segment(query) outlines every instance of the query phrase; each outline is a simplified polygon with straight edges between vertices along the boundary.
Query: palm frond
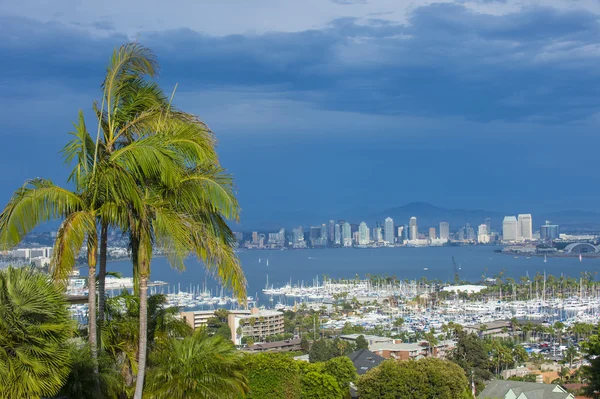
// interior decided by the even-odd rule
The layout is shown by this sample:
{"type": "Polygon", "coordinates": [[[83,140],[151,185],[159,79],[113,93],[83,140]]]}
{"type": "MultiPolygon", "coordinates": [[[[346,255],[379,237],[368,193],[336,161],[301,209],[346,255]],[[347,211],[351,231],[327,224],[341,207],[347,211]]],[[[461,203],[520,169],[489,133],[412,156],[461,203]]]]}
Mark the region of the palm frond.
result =
{"type": "Polygon", "coordinates": [[[97,244],[97,236],[94,215],[87,211],[80,211],[69,214],[61,224],[58,230],[53,253],[50,270],[52,277],[58,281],[64,281],[73,269],[76,263],[77,258],[82,248],[84,241],[88,236],[88,254],[97,244]]]}
{"type": "Polygon", "coordinates": [[[0,215],[0,249],[7,249],[16,245],[34,228],[41,223],[48,221],[62,218],[85,207],[83,200],[75,193],[55,185],[51,181],[42,179],[35,179],[27,182],[23,187],[16,191],[0,215]]]}

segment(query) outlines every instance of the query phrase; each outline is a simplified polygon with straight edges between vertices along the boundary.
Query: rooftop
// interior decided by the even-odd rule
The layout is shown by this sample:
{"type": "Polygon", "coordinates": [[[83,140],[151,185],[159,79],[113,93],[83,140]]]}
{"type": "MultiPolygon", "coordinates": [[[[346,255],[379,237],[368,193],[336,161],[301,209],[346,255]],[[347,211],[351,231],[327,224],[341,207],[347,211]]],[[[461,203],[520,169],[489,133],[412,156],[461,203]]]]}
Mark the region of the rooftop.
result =
{"type": "Polygon", "coordinates": [[[500,380],[496,380],[489,383],[483,391],[478,396],[479,399],[488,398],[493,398],[506,399],[510,398],[529,399],[571,399],[575,397],[557,384],[543,384],[539,383],[523,382],[500,380]]]}

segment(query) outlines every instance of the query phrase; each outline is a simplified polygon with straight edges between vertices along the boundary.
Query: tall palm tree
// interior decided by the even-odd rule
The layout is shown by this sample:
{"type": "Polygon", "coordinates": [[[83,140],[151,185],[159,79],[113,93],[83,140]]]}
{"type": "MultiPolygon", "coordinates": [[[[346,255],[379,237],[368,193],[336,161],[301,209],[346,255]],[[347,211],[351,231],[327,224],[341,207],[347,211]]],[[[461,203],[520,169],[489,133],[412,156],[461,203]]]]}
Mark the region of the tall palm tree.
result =
{"type": "Polygon", "coordinates": [[[145,391],[145,397],[153,399],[182,399],[186,398],[211,399],[234,399],[242,397],[248,392],[248,382],[244,372],[242,361],[242,354],[238,352],[230,341],[218,336],[209,337],[204,330],[198,330],[193,335],[182,340],[172,340],[163,348],[152,353],[150,357],[150,366],[145,391]]]}
{"type": "Polygon", "coordinates": [[[31,268],[9,268],[0,271],[0,398],[5,399],[42,397],[55,395],[66,380],[70,370],[71,362],[67,343],[73,332],[73,325],[67,307],[62,288],[48,280],[46,275],[31,268]]]}

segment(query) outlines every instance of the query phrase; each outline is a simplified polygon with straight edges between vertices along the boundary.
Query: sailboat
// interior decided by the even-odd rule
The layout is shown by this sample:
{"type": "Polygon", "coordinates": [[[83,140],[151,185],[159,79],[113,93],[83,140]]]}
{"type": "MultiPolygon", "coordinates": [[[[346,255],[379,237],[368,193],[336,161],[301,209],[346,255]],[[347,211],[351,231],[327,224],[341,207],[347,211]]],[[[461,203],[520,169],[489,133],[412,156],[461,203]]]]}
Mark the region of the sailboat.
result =
{"type": "Polygon", "coordinates": [[[580,253],[579,257],[579,261],[582,262],[582,256],[580,253]]]}
{"type": "Polygon", "coordinates": [[[547,255],[544,255],[544,263],[547,263],[547,255]]]}
{"type": "Polygon", "coordinates": [[[269,261],[267,258],[266,263],[267,268],[269,265],[269,261]]]}

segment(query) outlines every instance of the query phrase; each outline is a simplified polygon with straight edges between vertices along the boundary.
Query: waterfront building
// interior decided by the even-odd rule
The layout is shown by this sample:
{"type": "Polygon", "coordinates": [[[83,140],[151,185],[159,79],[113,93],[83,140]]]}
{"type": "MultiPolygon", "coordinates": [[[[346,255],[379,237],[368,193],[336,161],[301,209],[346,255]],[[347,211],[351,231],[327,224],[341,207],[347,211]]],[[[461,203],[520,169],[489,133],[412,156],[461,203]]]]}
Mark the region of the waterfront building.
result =
{"type": "Polygon", "coordinates": [[[474,228],[467,224],[466,229],[466,237],[468,241],[476,241],[476,236],[474,228]]]}
{"type": "Polygon", "coordinates": [[[490,242],[490,238],[487,224],[482,224],[478,226],[477,241],[480,243],[488,243],[490,242]]]}
{"type": "Polygon", "coordinates": [[[457,240],[461,241],[465,240],[465,227],[460,227],[456,234],[457,240]]]}
{"type": "Polygon", "coordinates": [[[348,247],[352,246],[352,237],[351,226],[349,222],[344,222],[342,226],[342,242],[344,247],[348,247]]]}
{"type": "Polygon", "coordinates": [[[418,231],[417,218],[413,216],[413,217],[410,218],[409,223],[410,230],[409,235],[409,239],[411,240],[415,240],[419,238],[418,235],[418,231]]]}
{"type": "Polygon", "coordinates": [[[558,239],[559,237],[559,226],[551,223],[550,221],[546,221],[546,223],[540,227],[540,239],[543,240],[551,240],[558,239]]]}
{"type": "Polygon", "coordinates": [[[252,231],[252,243],[254,244],[258,244],[259,242],[258,232],[254,231],[253,233],[252,231]]]}
{"type": "Polygon", "coordinates": [[[447,222],[440,222],[439,229],[440,239],[447,240],[449,239],[450,235],[449,223],[447,222]]]}
{"type": "Polygon", "coordinates": [[[235,232],[233,233],[236,240],[236,241],[241,242],[243,241],[243,233],[241,232],[235,232]]]}
{"type": "Polygon", "coordinates": [[[491,226],[491,218],[487,217],[489,218],[485,218],[484,223],[485,225],[486,223],[487,233],[489,235],[491,235],[492,231],[491,226]]]}
{"type": "Polygon", "coordinates": [[[359,244],[360,240],[360,236],[359,231],[356,231],[351,234],[353,235],[352,242],[355,243],[359,244]]]}
{"type": "Polygon", "coordinates": [[[404,226],[400,226],[397,228],[397,232],[398,242],[399,242],[403,241],[403,237],[404,237],[405,230],[404,226]]]}
{"type": "Polygon", "coordinates": [[[431,240],[435,240],[437,236],[436,235],[436,231],[435,227],[430,227],[429,230],[429,239],[431,240]]]}
{"type": "Polygon", "coordinates": [[[533,239],[532,228],[532,218],[531,214],[518,214],[518,223],[517,228],[518,240],[529,241],[533,239]]]}
{"type": "Polygon", "coordinates": [[[514,216],[506,216],[503,220],[503,241],[507,242],[516,241],[518,238],[518,233],[517,218],[514,216]]]}
{"type": "Polygon", "coordinates": [[[335,221],[333,220],[329,220],[328,227],[328,233],[327,237],[330,244],[333,244],[335,236],[335,221]]]}
{"type": "Polygon", "coordinates": [[[339,246],[340,246],[342,241],[341,228],[340,224],[336,223],[334,226],[334,245],[339,246]]]}
{"type": "Polygon", "coordinates": [[[369,229],[366,223],[364,221],[360,223],[358,234],[359,232],[359,237],[358,241],[359,245],[366,245],[370,243],[370,238],[369,229]]]}
{"type": "Polygon", "coordinates": [[[384,232],[385,236],[384,241],[388,243],[389,244],[393,244],[395,240],[394,239],[394,222],[392,218],[388,216],[385,220],[385,230],[384,232]]]}
{"type": "Polygon", "coordinates": [[[228,316],[228,324],[230,328],[232,340],[236,345],[241,345],[241,341],[242,337],[249,337],[256,341],[265,341],[266,337],[284,333],[284,316],[282,312],[270,310],[261,310],[254,308],[247,314],[242,314],[230,313],[228,316]]]}
{"type": "Polygon", "coordinates": [[[309,237],[311,241],[321,238],[321,226],[311,226],[309,232],[309,237]]]}
{"type": "Polygon", "coordinates": [[[408,225],[404,225],[403,233],[403,237],[404,241],[408,241],[409,239],[409,227],[408,225]]]}
{"type": "Polygon", "coordinates": [[[374,242],[378,243],[383,242],[382,228],[381,227],[378,223],[377,225],[373,230],[373,236],[372,238],[374,242]]]}

